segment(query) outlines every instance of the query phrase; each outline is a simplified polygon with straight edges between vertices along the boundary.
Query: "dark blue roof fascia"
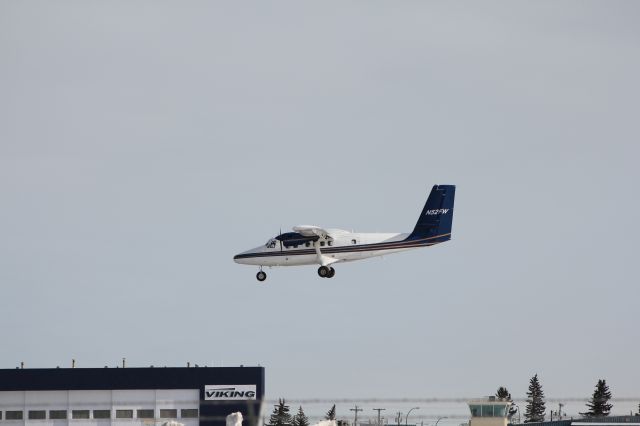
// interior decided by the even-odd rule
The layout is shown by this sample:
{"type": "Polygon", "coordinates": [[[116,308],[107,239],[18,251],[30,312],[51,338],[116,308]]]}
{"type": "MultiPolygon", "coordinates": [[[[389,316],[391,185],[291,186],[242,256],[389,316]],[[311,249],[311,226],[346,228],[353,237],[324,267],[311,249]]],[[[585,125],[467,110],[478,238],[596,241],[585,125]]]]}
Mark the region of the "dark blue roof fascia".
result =
{"type": "Polygon", "coordinates": [[[264,392],[264,382],[265,372],[264,367],[153,367],[149,368],[66,368],[44,369],[0,369],[0,391],[70,390],[101,390],[124,389],[202,389],[203,385],[228,384],[257,384],[257,398],[262,399],[264,392]]]}

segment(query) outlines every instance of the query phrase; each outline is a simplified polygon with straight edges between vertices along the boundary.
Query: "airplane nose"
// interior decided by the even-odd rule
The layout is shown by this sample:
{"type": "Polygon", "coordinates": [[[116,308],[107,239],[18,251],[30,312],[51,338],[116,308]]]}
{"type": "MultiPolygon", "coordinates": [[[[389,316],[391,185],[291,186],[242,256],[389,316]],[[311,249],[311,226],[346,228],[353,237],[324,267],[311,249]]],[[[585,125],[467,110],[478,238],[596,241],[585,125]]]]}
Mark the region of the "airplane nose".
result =
{"type": "Polygon", "coordinates": [[[249,253],[250,252],[246,251],[235,255],[234,258],[233,257],[235,263],[242,264],[247,264],[247,260],[245,255],[249,253]]]}
{"type": "Polygon", "coordinates": [[[248,264],[250,265],[257,264],[255,259],[253,255],[261,251],[261,247],[257,247],[257,248],[249,250],[239,253],[234,256],[234,262],[240,264],[248,264]]]}

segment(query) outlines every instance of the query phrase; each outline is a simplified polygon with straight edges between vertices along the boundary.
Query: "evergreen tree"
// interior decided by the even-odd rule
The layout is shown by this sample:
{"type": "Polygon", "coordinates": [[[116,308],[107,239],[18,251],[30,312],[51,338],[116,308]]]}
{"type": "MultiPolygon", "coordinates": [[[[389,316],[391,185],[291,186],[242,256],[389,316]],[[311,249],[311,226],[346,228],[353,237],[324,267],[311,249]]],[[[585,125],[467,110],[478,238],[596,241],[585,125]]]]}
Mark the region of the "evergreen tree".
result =
{"type": "Polygon", "coordinates": [[[525,411],[525,423],[540,422],[544,421],[546,409],[543,390],[536,374],[531,378],[527,394],[527,403],[525,411]]]}
{"type": "Polygon", "coordinates": [[[612,405],[608,403],[612,396],[607,385],[605,380],[602,379],[597,382],[591,401],[586,404],[589,410],[585,413],[579,413],[587,417],[604,417],[609,415],[612,405]]]}
{"type": "Polygon", "coordinates": [[[511,395],[508,391],[506,387],[499,387],[499,388],[496,393],[496,397],[502,400],[503,400],[511,402],[511,404],[509,408],[508,417],[510,420],[517,412],[516,404],[513,401],[511,395]]]}
{"type": "Polygon", "coordinates": [[[285,399],[279,399],[279,403],[274,406],[274,410],[270,417],[269,424],[272,426],[291,426],[292,422],[291,414],[289,414],[289,407],[290,406],[286,405],[285,399]]]}
{"type": "Polygon", "coordinates": [[[330,410],[329,410],[325,416],[325,419],[328,420],[335,420],[336,416],[336,408],[335,403],[330,410]]]}
{"type": "Polygon", "coordinates": [[[499,387],[496,393],[496,397],[500,399],[509,401],[511,400],[511,396],[506,387],[501,387],[503,386],[499,387]]]}
{"type": "Polygon", "coordinates": [[[293,416],[292,421],[292,426],[309,426],[309,421],[303,410],[301,406],[300,406],[298,411],[296,415],[293,416]]]}

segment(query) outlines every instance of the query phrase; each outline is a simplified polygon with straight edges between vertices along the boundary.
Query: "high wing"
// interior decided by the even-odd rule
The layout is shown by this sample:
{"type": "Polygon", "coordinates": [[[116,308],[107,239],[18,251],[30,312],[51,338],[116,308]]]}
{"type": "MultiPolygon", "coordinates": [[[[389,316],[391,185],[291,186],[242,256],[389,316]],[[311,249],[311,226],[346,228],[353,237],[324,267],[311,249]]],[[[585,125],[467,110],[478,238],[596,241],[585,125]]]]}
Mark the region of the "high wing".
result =
{"type": "MultiPolygon", "coordinates": [[[[295,227],[294,225],[293,230],[306,237],[315,237],[323,239],[332,239],[329,231],[322,228],[316,226],[306,225],[300,225],[295,227]]],[[[334,263],[339,261],[339,259],[334,257],[330,257],[322,254],[320,246],[316,244],[315,249],[317,257],[317,261],[321,266],[325,268],[334,263]]]]}
{"type": "Polygon", "coordinates": [[[292,227],[294,231],[308,237],[317,236],[321,238],[328,238],[331,234],[326,230],[317,226],[307,225],[300,225],[292,227]]]}

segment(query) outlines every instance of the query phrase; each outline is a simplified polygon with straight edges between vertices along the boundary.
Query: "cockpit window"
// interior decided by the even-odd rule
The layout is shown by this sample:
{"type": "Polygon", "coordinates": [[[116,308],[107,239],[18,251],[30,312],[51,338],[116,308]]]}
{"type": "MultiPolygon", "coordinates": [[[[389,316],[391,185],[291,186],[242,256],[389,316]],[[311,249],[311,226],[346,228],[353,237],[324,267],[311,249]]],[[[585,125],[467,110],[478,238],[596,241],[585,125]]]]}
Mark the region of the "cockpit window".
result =
{"type": "Polygon", "coordinates": [[[276,240],[272,238],[264,245],[268,248],[275,248],[276,244],[276,240]]]}

